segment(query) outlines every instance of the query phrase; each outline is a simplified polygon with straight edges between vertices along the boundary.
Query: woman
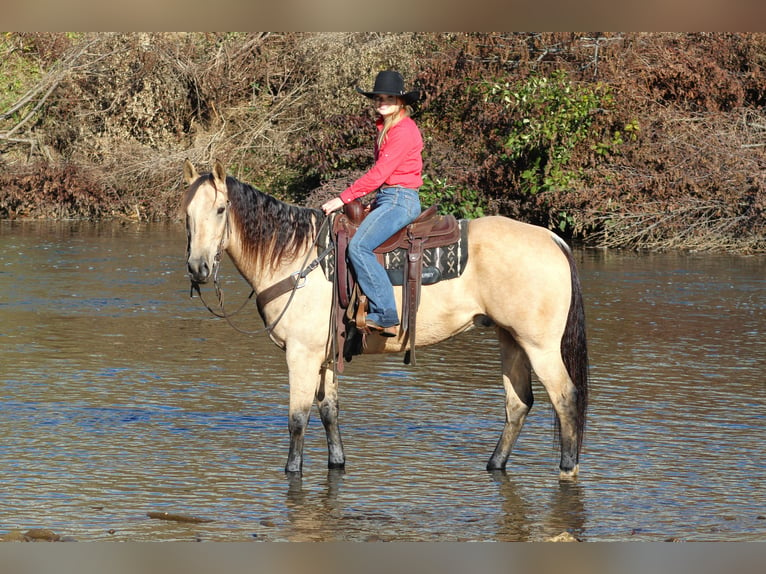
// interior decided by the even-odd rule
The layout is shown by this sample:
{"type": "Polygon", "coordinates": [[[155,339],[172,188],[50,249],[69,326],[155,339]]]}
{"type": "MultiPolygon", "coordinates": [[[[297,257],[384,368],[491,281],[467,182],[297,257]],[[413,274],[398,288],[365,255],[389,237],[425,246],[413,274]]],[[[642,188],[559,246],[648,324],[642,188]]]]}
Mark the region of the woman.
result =
{"type": "Polygon", "coordinates": [[[422,137],[416,124],[411,118],[411,106],[419,97],[419,90],[405,92],[403,78],[398,72],[386,70],[378,73],[372,91],[366,92],[356,87],[358,92],[373,100],[378,116],[376,120],[377,134],[374,147],[375,163],[369,171],[336,197],[324,203],[322,208],[326,215],[340,208],[345,204],[379,189],[371,210],[349,243],[348,252],[359,286],[369,300],[366,328],[378,331],[381,335],[391,337],[397,335],[399,322],[392,285],[383,266],[379,263],[373,250],[393,234],[413,221],[421,212],[418,189],[422,184],[422,137]]]}

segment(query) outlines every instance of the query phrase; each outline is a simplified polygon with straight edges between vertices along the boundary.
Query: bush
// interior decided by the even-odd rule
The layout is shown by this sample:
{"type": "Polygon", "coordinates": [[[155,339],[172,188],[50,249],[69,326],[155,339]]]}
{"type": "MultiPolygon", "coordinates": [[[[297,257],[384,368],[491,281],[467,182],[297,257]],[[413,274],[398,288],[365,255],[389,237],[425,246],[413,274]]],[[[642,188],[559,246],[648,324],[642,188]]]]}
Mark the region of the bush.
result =
{"type": "Polygon", "coordinates": [[[113,215],[105,211],[112,202],[113,197],[92,178],[72,164],[52,165],[41,162],[29,165],[26,172],[16,172],[12,177],[0,171],[0,186],[5,191],[0,197],[0,213],[5,213],[8,218],[41,218],[54,219],[97,218],[113,215]]]}
{"type": "Polygon", "coordinates": [[[462,189],[450,184],[444,179],[433,179],[427,175],[423,176],[423,185],[420,189],[421,204],[425,207],[438,204],[440,213],[454,215],[459,218],[475,218],[485,216],[485,210],[482,196],[477,190],[462,189]]]}
{"type": "MultiPolygon", "coordinates": [[[[609,145],[599,142],[603,136],[594,126],[595,115],[609,110],[614,100],[608,87],[601,83],[575,85],[564,70],[556,70],[546,76],[534,74],[516,83],[486,82],[482,87],[486,99],[502,103],[512,121],[503,145],[504,149],[499,158],[510,163],[512,172],[518,174],[518,191],[525,195],[551,194],[580,185],[577,167],[571,165],[577,146],[588,144],[602,155],[615,152],[616,145],[620,142],[616,134],[606,134],[609,145]]],[[[555,220],[546,222],[548,226],[564,231],[573,226],[573,217],[565,211],[557,211],[555,220]]],[[[547,196],[541,200],[545,205],[554,205],[556,200],[547,196]]]]}

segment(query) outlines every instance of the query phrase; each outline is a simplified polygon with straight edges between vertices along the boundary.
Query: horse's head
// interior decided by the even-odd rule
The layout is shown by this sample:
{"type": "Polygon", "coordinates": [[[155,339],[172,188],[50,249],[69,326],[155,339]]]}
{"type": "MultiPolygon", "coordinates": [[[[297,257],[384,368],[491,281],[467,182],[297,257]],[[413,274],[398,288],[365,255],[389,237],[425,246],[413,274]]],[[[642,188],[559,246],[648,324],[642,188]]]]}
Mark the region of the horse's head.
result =
{"type": "Polygon", "coordinates": [[[216,160],[212,173],[200,176],[190,161],[186,160],[184,167],[184,178],[189,187],[185,193],[184,204],[186,220],[187,244],[187,267],[192,283],[204,283],[215,276],[222,252],[226,247],[228,236],[228,211],[229,201],[226,182],[226,173],[222,164],[216,160]]]}

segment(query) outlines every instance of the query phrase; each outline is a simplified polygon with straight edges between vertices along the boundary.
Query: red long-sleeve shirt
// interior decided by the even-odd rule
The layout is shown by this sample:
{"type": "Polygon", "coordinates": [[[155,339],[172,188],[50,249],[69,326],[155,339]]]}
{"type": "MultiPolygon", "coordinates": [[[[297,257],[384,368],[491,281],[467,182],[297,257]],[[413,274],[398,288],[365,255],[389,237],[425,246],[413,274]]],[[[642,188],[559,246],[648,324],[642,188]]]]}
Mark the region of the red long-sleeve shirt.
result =
{"type": "MultiPolygon", "coordinates": [[[[375,152],[375,163],[371,169],[341,193],[340,197],[344,203],[348,203],[354,199],[361,197],[383,186],[399,186],[416,189],[422,185],[422,155],[423,143],[421,134],[415,122],[409,117],[405,117],[398,122],[389,130],[386,138],[382,145],[378,148],[376,137],[375,152]]],[[[383,127],[382,118],[377,118],[376,126],[379,133],[383,127]]]]}

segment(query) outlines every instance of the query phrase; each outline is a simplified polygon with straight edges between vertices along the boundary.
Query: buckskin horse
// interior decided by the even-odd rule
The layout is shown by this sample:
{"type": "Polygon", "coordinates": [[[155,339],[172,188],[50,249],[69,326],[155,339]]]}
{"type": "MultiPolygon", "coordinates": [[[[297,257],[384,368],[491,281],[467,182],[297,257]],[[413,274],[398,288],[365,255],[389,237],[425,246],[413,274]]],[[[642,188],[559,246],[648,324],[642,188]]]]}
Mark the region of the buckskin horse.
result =
{"type": "MultiPolygon", "coordinates": [[[[588,365],[584,310],[580,282],[572,254],[566,243],[547,229],[499,216],[486,216],[468,221],[468,259],[461,276],[423,287],[418,309],[417,346],[432,345],[478,325],[494,325],[499,339],[502,379],[505,391],[505,423],[498,442],[485,468],[504,471],[512,449],[533,402],[532,370],[551,398],[560,445],[560,479],[570,479],[577,476],[588,401],[588,365]]],[[[306,261],[317,254],[316,237],[326,217],[320,210],[285,203],[227,174],[223,165],[216,161],[211,172],[200,175],[188,159],[184,165],[184,179],[188,185],[181,206],[186,218],[188,275],[194,287],[216,278],[223,251],[257,294],[300,273],[306,261]]],[[[289,449],[285,473],[302,473],[304,435],[315,399],[326,434],[329,468],[344,468],[345,457],[338,420],[338,382],[330,360],[333,283],[318,272],[295,279],[295,287],[258,308],[272,340],[285,351],[289,382],[289,449]]],[[[405,352],[406,342],[401,333],[394,337],[367,335],[364,353],[405,352]]],[[[396,288],[397,303],[401,306],[401,295],[396,288]]]]}

